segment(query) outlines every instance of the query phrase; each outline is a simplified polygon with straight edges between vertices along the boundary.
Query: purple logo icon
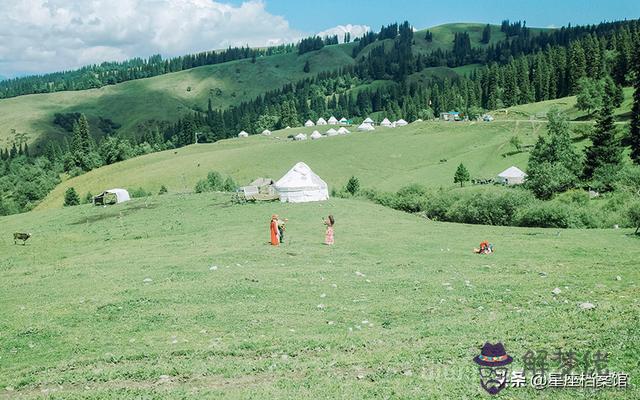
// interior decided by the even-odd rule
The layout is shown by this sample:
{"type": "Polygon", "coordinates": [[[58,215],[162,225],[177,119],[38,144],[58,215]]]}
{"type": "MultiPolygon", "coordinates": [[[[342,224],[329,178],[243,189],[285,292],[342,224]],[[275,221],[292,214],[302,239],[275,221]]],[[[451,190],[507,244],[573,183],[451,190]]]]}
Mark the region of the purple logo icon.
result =
{"type": "Polygon", "coordinates": [[[481,350],[481,354],[474,358],[474,362],[479,365],[480,379],[481,385],[489,394],[494,395],[498,393],[506,387],[509,371],[508,365],[512,363],[513,359],[506,352],[502,343],[492,344],[486,341],[481,350]]]}

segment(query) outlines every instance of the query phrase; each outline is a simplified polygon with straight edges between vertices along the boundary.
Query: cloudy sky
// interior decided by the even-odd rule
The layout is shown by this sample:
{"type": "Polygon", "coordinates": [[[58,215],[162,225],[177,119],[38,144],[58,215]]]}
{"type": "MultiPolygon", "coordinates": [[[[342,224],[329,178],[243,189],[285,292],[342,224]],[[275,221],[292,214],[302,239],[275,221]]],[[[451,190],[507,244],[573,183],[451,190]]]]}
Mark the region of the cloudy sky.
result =
{"type": "Polygon", "coordinates": [[[93,63],[159,54],[171,56],[238,45],[262,46],[295,41],[302,37],[317,33],[330,34],[351,31],[353,37],[372,27],[377,30],[380,25],[407,19],[418,29],[448,22],[471,21],[498,23],[505,18],[513,20],[526,19],[529,26],[561,26],[567,23],[595,23],[606,20],[640,17],[640,2],[621,0],[600,1],[556,0],[539,0],[524,2],[500,0],[459,0],[454,11],[448,1],[400,0],[379,2],[371,0],[327,0],[312,2],[292,0],[56,0],[0,0],[0,76],[9,77],[69,69],[93,63]]]}

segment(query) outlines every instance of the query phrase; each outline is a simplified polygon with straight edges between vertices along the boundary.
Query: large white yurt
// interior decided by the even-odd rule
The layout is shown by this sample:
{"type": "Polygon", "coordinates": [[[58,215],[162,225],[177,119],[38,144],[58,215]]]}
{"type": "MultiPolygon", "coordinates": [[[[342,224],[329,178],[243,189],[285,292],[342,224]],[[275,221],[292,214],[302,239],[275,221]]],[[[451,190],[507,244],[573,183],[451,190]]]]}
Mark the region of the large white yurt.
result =
{"type": "Polygon", "coordinates": [[[298,162],[295,166],[288,171],[282,178],[275,183],[275,188],[279,195],[281,202],[288,202],[295,203],[327,200],[329,197],[327,184],[317,175],[303,162],[298,162]]]}

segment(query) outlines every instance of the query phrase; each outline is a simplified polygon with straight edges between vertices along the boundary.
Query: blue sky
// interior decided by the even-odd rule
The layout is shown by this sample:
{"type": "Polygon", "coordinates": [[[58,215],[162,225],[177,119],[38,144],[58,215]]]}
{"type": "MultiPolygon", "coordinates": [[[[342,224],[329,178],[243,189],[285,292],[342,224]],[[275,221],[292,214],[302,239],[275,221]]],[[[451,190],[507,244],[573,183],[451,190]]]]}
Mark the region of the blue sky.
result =
{"type": "Polygon", "coordinates": [[[134,57],[148,57],[156,53],[168,57],[234,46],[251,46],[258,47],[296,42],[303,37],[315,34],[337,34],[340,38],[347,29],[355,37],[370,28],[377,31],[381,25],[408,20],[415,28],[425,28],[449,22],[474,22],[499,24],[503,19],[524,20],[532,27],[558,27],[568,24],[594,24],[605,20],[640,19],[640,0],[585,1],[569,0],[508,1],[504,0],[461,0],[454,2],[427,0],[347,1],[330,0],[308,1],[292,0],[0,0],[0,75],[9,77],[71,69],[105,61],[120,61],[134,57]]]}
{"type": "MultiPolygon", "coordinates": [[[[310,2],[294,0],[265,0],[267,11],[273,14],[284,16],[294,28],[307,31],[320,31],[339,24],[364,24],[376,29],[383,24],[407,20],[417,28],[424,28],[450,22],[482,22],[499,24],[503,19],[518,20],[526,20],[528,26],[545,27],[552,25],[559,27],[570,22],[574,25],[600,22],[604,20],[635,19],[640,17],[640,0],[583,1],[575,0],[552,0],[520,1],[492,0],[429,1],[411,0],[371,1],[357,0],[353,1],[323,0],[310,2]]],[[[234,1],[237,5],[243,1],[234,1]]]]}

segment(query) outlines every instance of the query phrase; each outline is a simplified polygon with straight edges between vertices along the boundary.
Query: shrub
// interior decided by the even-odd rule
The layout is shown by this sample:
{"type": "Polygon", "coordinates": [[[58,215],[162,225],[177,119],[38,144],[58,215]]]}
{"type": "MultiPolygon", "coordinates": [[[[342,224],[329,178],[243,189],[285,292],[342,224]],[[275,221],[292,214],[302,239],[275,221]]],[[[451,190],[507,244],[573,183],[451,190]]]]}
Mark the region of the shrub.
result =
{"type": "Polygon", "coordinates": [[[91,192],[87,192],[84,198],[84,202],[87,203],[92,203],[93,201],[93,196],[91,192]]]}
{"type": "Polygon", "coordinates": [[[208,174],[206,179],[202,179],[197,182],[194,189],[196,193],[210,192],[215,191],[220,191],[231,192],[236,190],[237,186],[234,180],[230,177],[224,178],[221,174],[216,171],[212,171],[208,173],[208,174]]]}
{"type": "Polygon", "coordinates": [[[526,227],[566,228],[571,227],[571,212],[569,206],[561,203],[551,202],[540,202],[521,211],[518,215],[518,225],[526,227]]]}
{"type": "Polygon", "coordinates": [[[636,228],[635,230],[635,234],[638,234],[640,230],[640,201],[636,200],[628,207],[627,212],[627,216],[632,226],[636,228]]]}
{"type": "Polygon", "coordinates": [[[426,197],[427,191],[423,186],[415,184],[401,188],[391,200],[392,208],[407,212],[418,212],[426,210],[427,201],[426,197]]]}
{"type": "Polygon", "coordinates": [[[346,191],[350,193],[351,195],[355,195],[359,190],[360,186],[360,183],[358,178],[354,176],[352,176],[348,181],[346,187],[346,191]]]}
{"type": "Polygon", "coordinates": [[[167,187],[165,185],[161,185],[161,186],[158,193],[160,195],[166,194],[168,191],[167,187]]]}
{"type": "Polygon", "coordinates": [[[80,200],[79,196],[76,191],[73,187],[71,187],[66,190],[64,197],[64,205],[65,207],[70,206],[75,206],[80,204],[80,200]]]}
{"type": "Polygon", "coordinates": [[[151,194],[152,193],[148,192],[141,187],[138,188],[133,190],[130,190],[129,192],[131,197],[134,198],[138,198],[147,197],[151,195],[151,194]]]}
{"type": "Polygon", "coordinates": [[[474,193],[455,202],[446,213],[447,220],[464,223],[491,225],[515,225],[516,222],[515,217],[518,211],[527,207],[534,201],[533,197],[527,192],[519,190],[495,190],[491,189],[474,193]]]}

